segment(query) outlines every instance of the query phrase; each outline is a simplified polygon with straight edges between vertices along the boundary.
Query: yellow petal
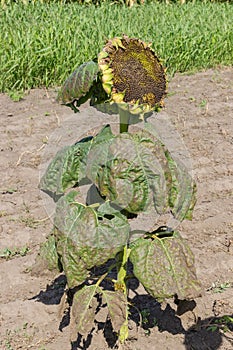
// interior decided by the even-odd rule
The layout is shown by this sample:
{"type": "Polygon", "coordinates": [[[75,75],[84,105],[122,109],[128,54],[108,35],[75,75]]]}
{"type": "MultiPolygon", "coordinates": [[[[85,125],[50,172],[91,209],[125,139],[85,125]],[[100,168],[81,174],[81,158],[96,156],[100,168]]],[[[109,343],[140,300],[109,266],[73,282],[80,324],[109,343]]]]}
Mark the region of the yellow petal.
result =
{"type": "Polygon", "coordinates": [[[112,99],[115,103],[119,103],[123,102],[124,97],[125,93],[116,93],[112,94],[112,99]]]}
{"type": "Polygon", "coordinates": [[[115,46],[118,50],[118,47],[120,47],[124,49],[125,49],[125,48],[122,43],[121,39],[118,37],[116,37],[112,39],[112,46],[115,46]]]}
{"type": "Polygon", "coordinates": [[[103,71],[104,71],[108,69],[109,69],[109,65],[108,65],[105,63],[101,64],[100,62],[99,64],[99,68],[103,71]]]}
{"type": "Polygon", "coordinates": [[[103,88],[106,92],[109,96],[111,93],[112,88],[112,84],[108,83],[103,83],[103,88]]]}
{"type": "Polygon", "coordinates": [[[98,56],[98,60],[101,60],[108,57],[108,53],[105,51],[101,51],[98,56]]]}
{"type": "Polygon", "coordinates": [[[104,70],[103,69],[103,74],[111,74],[113,71],[113,69],[109,68],[104,70]]]}
{"type": "Polygon", "coordinates": [[[102,77],[102,82],[104,83],[108,83],[112,82],[113,78],[113,74],[109,73],[111,74],[106,74],[104,73],[102,77]]]}

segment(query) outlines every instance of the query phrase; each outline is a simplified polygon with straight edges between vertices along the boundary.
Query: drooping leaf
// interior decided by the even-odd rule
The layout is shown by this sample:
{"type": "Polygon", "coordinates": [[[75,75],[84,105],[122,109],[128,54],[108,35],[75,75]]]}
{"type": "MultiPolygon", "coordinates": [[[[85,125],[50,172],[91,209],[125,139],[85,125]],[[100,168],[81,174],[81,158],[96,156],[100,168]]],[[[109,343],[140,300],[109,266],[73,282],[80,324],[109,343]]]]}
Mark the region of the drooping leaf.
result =
{"type": "Polygon", "coordinates": [[[75,70],[66,80],[60,91],[58,96],[58,100],[62,103],[69,106],[76,111],[78,111],[77,107],[78,107],[88,99],[92,95],[87,93],[89,93],[94,82],[96,81],[99,69],[98,64],[92,61],[84,63],[75,70]]]}
{"type": "Polygon", "coordinates": [[[90,332],[94,325],[95,314],[98,303],[95,297],[98,287],[98,285],[94,284],[95,285],[85,286],[81,289],[75,293],[73,300],[72,309],[73,326],[76,332],[84,336],[85,336],[90,332]]]}
{"type": "Polygon", "coordinates": [[[150,134],[144,130],[142,130],[134,134],[128,134],[124,133],[119,135],[109,137],[105,142],[101,143],[101,147],[96,145],[94,140],[88,159],[87,175],[97,186],[102,196],[105,197],[116,204],[132,213],[136,213],[144,211],[149,207],[154,205],[157,212],[161,214],[168,208],[168,196],[170,189],[170,179],[167,175],[169,171],[164,147],[160,141],[151,139],[150,134]]]}
{"type": "Polygon", "coordinates": [[[166,155],[172,179],[172,184],[169,197],[169,204],[172,212],[174,216],[177,220],[181,221],[185,218],[191,220],[192,218],[192,214],[196,200],[196,185],[192,177],[187,170],[184,165],[180,162],[175,162],[172,158],[168,151],[166,151],[166,155]]]}
{"type": "Polygon", "coordinates": [[[110,317],[114,331],[119,332],[122,326],[126,320],[127,310],[128,305],[126,296],[121,292],[112,291],[106,290],[100,287],[98,283],[90,286],[85,286],[77,292],[75,293],[72,306],[72,316],[74,325],[76,332],[81,334],[81,335],[85,336],[90,332],[93,327],[98,303],[96,298],[97,294],[102,295],[102,300],[103,304],[107,304],[108,312],[108,316],[110,317]]]}
{"type": "Polygon", "coordinates": [[[96,177],[100,167],[104,164],[105,164],[108,158],[109,149],[109,145],[112,141],[114,138],[110,125],[106,125],[94,138],[89,152],[88,155],[86,173],[87,177],[93,182],[95,182],[96,177]]]}
{"type": "Polygon", "coordinates": [[[117,212],[110,215],[102,210],[98,211],[91,207],[85,206],[75,201],[75,197],[78,193],[74,191],[62,197],[58,202],[54,222],[58,232],[56,237],[58,253],[65,272],[67,276],[68,285],[71,288],[83,283],[88,274],[90,269],[95,266],[100,266],[110,259],[115,257],[118,252],[121,251],[128,240],[129,234],[129,225],[127,220],[121,213],[117,212]]]}
{"type": "Polygon", "coordinates": [[[92,247],[114,249],[117,247],[121,249],[127,242],[129,235],[129,225],[127,219],[118,211],[109,215],[111,213],[103,206],[96,210],[90,206],[86,206],[75,201],[75,197],[79,194],[75,191],[72,191],[64,196],[58,201],[54,220],[55,227],[63,234],[71,239],[79,246],[85,247],[88,246],[92,247]]]}
{"type": "Polygon", "coordinates": [[[131,248],[130,259],[133,265],[134,274],[143,285],[150,295],[156,298],[162,299],[171,297],[177,295],[179,299],[188,299],[200,296],[200,284],[197,279],[195,271],[193,254],[185,241],[178,232],[162,232],[160,236],[159,232],[147,238],[140,238],[132,243],[130,247],[131,248]]]}
{"type": "Polygon", "coordinates": [[[38,275],[43,274],[46,270],[53,271],[56,273],[62,269],[57,252],[55,236],[54,237],[54,232],[52,232],[44,243],[41,244],[39,253],[38,254],[36,258],[35,264],[32,267],[32,274],[38,275]]]}
{"type": "Polygon", "coordinates": [[[128,306],[127,303],[127,299],[123,292],[117,291],[112,291],[101,289],[102,296],[103,300],[104,301],[102,302],[107,304],[109,316],[111,320],[113,328],[115,332],[119,332],[126,319],[127,310],[126,312],[126,310],[128,306]]]}
{"type": "Polygon", "coordinates": [[[81,258],[81,252],[77,253],[78,249],[71,239],[66,237],[57,229],[57,235],[56,239],[57,243],[57,251],[61,264],[66,276],[67,280],[68,287],[72,289],[73,288],[79,286],[85,282],[88,277],[90,273],[85,263],[81,258]]]}
{"type": "Polygon", "coordinates": [[[100,205],[98,209],[98,213],[102,213],[102,215],[118,215],[119,211],[119,208],[112,205],[112,203],[108,200],[105,201],[100,205]]]}
{"type": "Polygon", "coordinates": [[[50,195],[55,201],[62,195],[63,195],[66,189],[71,188],[86,177],[85,173],[86,163],[86,158],[91,145],[92,140],[91,136],[83,139],[79,142],[71,146],[67,146],[58,152],[55,157],[49,165],[45,173],[41,179],[39,188],[50,195]]]}

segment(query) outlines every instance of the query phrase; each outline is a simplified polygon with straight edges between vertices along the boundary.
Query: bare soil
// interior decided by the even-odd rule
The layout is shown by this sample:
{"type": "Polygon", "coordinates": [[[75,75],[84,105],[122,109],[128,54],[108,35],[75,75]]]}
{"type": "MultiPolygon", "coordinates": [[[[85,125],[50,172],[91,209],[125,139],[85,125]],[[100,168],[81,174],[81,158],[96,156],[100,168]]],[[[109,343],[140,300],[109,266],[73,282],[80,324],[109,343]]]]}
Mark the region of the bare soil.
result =
{"type": "MultiPolygon", "coordinates": [[[[232,120],[233,100],[233,68],[224,68],[197,73],[193,75],[176,75],[169,84],[169,93],[167,97],[165,110],[156,117],[163,124],[163,118],[172,125],[184,143],[192,163],[193,175],[197,183],[197,201],[192,222],[184,221],[179,228],[182,234],[188,241],[195,255],[197,275],[203,286],[203,295],[192,304],[177,306],[172,299],[161,304],[149,296],[139,287],[138,292],[131,295],[133,305],[142,312],[143,327],[137,327],[134,321],[138,316],[136,310],[132,311],[129,339],[123,348],[131,350],[185,350],[228,350],[233,349],[233,325],[229,324],[224,333],[221,321],[224,314],[233,317],[233,163],[233,124],[232,120]],[[217,326],[215,332],[208,329],[213,323],[217,326]]],[[[0,189],[1,196],[0,219],[0,348],[4,350],[18,349],[49,350],[78,349],[105,350],[114,345],[114,339],[108,334],[108,344],[104,335],[109,326],[100,321],[86,342],[80,339],[70,344],[70,327],[65,323],[61,324],[60,302],[65,286],[64,275],[58,275],[53,278],[44,271],[38,276],[34,276],[29,272],[39,250],[40,243],[44,241],[52,226],[52,222],[49,218],[49,202],[45,201],[38,188],[41,164],[48,159],[51,150],[55,151],[50,144],[51,136],[56,137],[65,133],[61,131],[66,121],[73,117],[73,112],[55,101],[56,92],[52,90],[36,89],[28,92],[20,102],[14,102],[5,94],[0,94],[0,113],[1,121],[0,158],[1,162],[0,189]]],[[[92,129],[95,125],[87,119],[79,122],[77,134],[85,134],[88,128],[92,129]]],[[[97,115],[96,123],[108,122],[97,115]]],[[[67,133],[66,142],[70,141],[67,133]]]]}

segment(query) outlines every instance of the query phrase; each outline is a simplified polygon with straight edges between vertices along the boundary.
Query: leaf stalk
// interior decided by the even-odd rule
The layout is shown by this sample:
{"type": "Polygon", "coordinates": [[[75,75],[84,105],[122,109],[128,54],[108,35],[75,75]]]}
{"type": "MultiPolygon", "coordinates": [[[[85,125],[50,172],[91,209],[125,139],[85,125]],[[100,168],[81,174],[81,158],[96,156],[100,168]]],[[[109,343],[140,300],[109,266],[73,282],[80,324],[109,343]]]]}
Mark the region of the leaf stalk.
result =
{"type": "Polygon", "coordinates": [[[127,110],[123,110],[125,109],[118,108],[120,120],[120,133],[128,132],[129,122],[130,116],[130,112],[127,110]]]}
{"type": "Polygon", "coordinates": [[[128,261],[130,253],[130,250],[127,245],[125,245],[123,250],[119,256],[118,264],[119,262],[118,269],[117,280],[115,283],[115,290],[120,290],[124,293],[126,301],[125,306],[125,320],[120,329],[119,334],[119,339],[122,344],[128,337],[129,330],[128,329],[128,320],[129,312],[128,307],[127,296],[128,292],[126,283],[127,273],[127,269],[128,261]]]}

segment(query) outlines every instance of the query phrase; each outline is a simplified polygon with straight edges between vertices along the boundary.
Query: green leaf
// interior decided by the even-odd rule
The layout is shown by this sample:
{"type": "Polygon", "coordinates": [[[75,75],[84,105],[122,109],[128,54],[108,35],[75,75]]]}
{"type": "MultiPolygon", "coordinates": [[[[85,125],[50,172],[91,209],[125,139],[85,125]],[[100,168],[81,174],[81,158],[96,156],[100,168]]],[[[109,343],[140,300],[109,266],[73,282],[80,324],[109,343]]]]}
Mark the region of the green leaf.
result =
{"type": "Polygon", "coordinates": [[[36,275],[38,275],[43,274],[45,270],[53,271],[57,272],[62,270],[57,252],[56,243],[54,232],[54,229],[51,234],[50,234],[45,242],[41,244],[39,253],[37,255],[35,264],[32,267],[32,273],[36,275]]]}
{"type": "Polygon", "coordinates": [[[71,191],[70,193],[64,196],[58,201],[54,220],[55,227],[62,233],[74,241],[78,246],[85,247],[92,247],[114,249],[117,247],[120,249],[126,244],[129,236],[129,225],[127,220],[124,215],[117,211],[117,212],[111,214],[105,207],[101,206],[97,211],[93,207],[89,207],[75,201],[75,198],[78,193],[75,191],[71,191]]]}
{"type": "Polygon", "coordinates": [[[111,320],[114,331],[119,332],[123,324],[124,324],[127,312],[127,307],[128,307],[127,303],[127,299],[125,295],[125,294],[120,291],[110,291],[101,289],[102,296],[103,300],[103,303],[106,303],[108,308],[109,316],[111,320]]]}
{"type": "Polygon", "coordinates": [[[114,331],[119,332],[122,326],[126,320],[127,300],[126,296],[122,292],[110,291],[102,289],[99,285],[99,283],[89,286],[85,286],[81,289],[75,293],[73,300],[72,309],[72,322],[74,326],[76,333],[80,333],[81,335],[85,336],[90,332],[93,327],[97,308],[98,304],[96,296],[98,292],[98,294],[102,295],[103,304],[107,304],[108,311],[112,324],[114,331]]]}
{"type": "Polygon", "coordinates": [[[214,331],[218,330],[218,327],[213,325],[214,326],[209,326],[207,329],[207,331],[216,332],[214,331]]]}
{"type": "Polygon", "coordinates": [[[92,139],[91,137],[87,137],[78,142],[74,145],[65,147],[57,153],[55,157],[49,165],[45,173],[41,179],[39,187],[43,191],[49,194],[56,201],[62,195],[63,195],[66,189],[71,188],[86,177],[85,173],[86,163],[86,158],[91,145],[92,139]]]}
{"type": "Polygon", "coordinates": [[[175,162],[168,151],[165,152],[168,162],[169,167],[172,180],[172,185],[170,190],[169,199],[169,204],[172,212],[175,218],[181,221],[185,218],[191,220],[192,218],[192,214],[196,201],[196,185],[190,174],[188,172],[184,165],[180,162],[175,162]]]}
{"type": "Polygon", "coordinates": [[[83,64],[76,69],[67,79],[61,89],[58,96],[58,100],[62,103],[74,108],[75,111],[77,111],[76,106],[78,107],[83,103],[91,96],[90,92],[91,88],[96,80],[99,71],[98,64],[92,61],[90,61],[83,64]],[[75,108],[73,107],[75,102],[75,108]]]}
{"type": "Polygon", "coordinates": [[[99,211],[91,207],[84,206],[74,200],[78,192],[73,191],[58,200],[54,223],[58,231],[56,238],[58,253],[65,272],[67,276],[68,284],[70,288],[82,284],[88,275],[90,269],[95,266],[100,266],[110,259],[115,257],[118,252],[121,251],[128,240],[129,234],[129,225],[127,220],[121,213],[117,212],[110,215],[102,209],[99,211]]]}
{"type": "Polygon", "coordinates": [[[88,177],[95,183],[99,190],[101,195],[121,207],[132,213],[136,213],[144,211],[151,206],[155,206],[156,211],[161,214],[168,208],[168,195],[170,188],[170,179],[167,175],[169,171],[164,147],[160,141],[151,139],[151,135],[146,130],[142,130],[134,134],[129,134],[125,133],[110,137],[101,143],[101,147],[93,142],[90,153],[88,157],[88,177]]]}
{"type": "Polygon", "coordinates": [[[172,232],[174,234],[162,232],[160,237],[159,233],[146,238],[140,238],[132,243],[130,247],[131,248],[130,259],[133,265],[134,274],[143,285],[150,295],[156,298],[162,299],[171,297],[177,294],[179,299],[188,299],[200,296],[200,285],[197,279],[195,271],[193,254],[185,241],[178,232],[172,232]]]}
{"type": "Polygon", "coordinates": [[[89,277],[89,273],[90,273],[81,257],[81,253],[76,246],[73,241],[68,238],[64,237],[62,233],[57,230],[57,235],[56,239],[57,243],[57,251],[59,258],[67,279],[67,283],[69,288],[73,288],[78,286],[85,282],[85,280],[89,277]]]}
{"type": "Polygon", "coordinates": [[[93,182],[95,182],[96,177],[100,167],[104,164],[105,164],[108,158],[109,149],[109,145],[112,141],[114,138],[110,125],[105,125],[102,129],[94,138],[89,152],[88,155],[86,173],[87,177],[93,182]]]}
{"type": "MultiPolygon", "coordinates": [[[[194,181],[188,171],[185,165],[178,159],[174,159],[170,153],[166,148],[165,150],[165,155],[167,159],[167,163],[169,170],[165,174],[167,180],[167,184],[170,183],[170,186],[168,186],[169,193],[168,195],[169,199],[168,200],[171,211],[175,218],[180,221],[184,219],[192,220],[192,214],[196,200],[196,185],[194,181]]],[[[156,130],[151,123],[145,123],[144,128],[151,134],[153,139],[155,140],[160,138],[156,130]]]]}
{"type": "Polygon", "coordinates": [[[85,286],[81,289],[75,293],[73,300],[72,309],[72,323],[74,323],[74,327],[76,332],[86,337],[91,331],[94,326],[94,321],[95,317],[96,309],[98,305],[97,299],[95,297],[98,288],[97,284],[89,286],[85,286]]]}

